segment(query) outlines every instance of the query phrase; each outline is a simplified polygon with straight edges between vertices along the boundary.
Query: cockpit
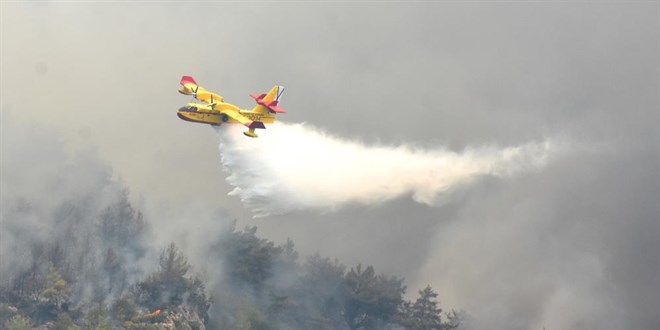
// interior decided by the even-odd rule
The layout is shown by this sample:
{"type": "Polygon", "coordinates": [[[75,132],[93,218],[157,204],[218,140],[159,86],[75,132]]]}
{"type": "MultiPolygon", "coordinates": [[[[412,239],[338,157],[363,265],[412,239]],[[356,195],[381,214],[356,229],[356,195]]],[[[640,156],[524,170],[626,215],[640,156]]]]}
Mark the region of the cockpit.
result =
{"type": "Polygon", "coordinates": [[[184,106],[179,109],[179,111],[190,112],[196,112],[198,110],[197,107],[193,106],[184,106]]]}

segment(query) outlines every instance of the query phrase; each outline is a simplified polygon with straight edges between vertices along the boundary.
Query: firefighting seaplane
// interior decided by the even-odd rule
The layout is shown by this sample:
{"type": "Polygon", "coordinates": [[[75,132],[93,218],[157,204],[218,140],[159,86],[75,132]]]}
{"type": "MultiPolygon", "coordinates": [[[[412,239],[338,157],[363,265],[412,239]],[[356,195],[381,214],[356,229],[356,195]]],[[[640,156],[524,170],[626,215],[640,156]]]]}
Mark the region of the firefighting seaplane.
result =
{"type": "Polygon", "coordinates": [[[225,103],[223,97],[200,86],[196,82],[191,76],[182,76],[180,83],[182,86],[179,92],[185,95],[192,95],[194,100],[178,110],[177,114],[182,120],[213,125],[230,124],[240,124],[245,126],[249,129],[243,133],[247,136],[254,138],[258,137],[254,129],[265,129],[265,124],[273,123],[277,113],[285,113],[286,111],[278,106],[284,90],[283,86],[276,85],[266,94],[250,94],[250,96],[256,100],[257,105],[251,109],[241,109],[232,104],[225,103]]]}

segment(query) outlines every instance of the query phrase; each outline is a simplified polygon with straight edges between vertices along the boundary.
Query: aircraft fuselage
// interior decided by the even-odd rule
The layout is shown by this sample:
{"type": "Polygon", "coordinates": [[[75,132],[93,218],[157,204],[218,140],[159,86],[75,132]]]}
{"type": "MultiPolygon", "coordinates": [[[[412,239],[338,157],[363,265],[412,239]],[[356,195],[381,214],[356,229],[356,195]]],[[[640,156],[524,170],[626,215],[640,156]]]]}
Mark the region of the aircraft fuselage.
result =
{"type": "Polygon", "coordinates": [[[214,125],[219,125],[225,123],[240,123],[226,114],[226,112],[237,112],[241,115],[248,118],[252,121],[256,122],[271,123],[275,122],[275,115],[273,114],[256,113],[249,110],[241,109],[231,104],[225,103],[218,103],[213,106],[206,104],[192,103],[188,103],[187,106],[180,108],[177,113],[178,117],[183,120],[192,122],[203,123],[214,125]]]}

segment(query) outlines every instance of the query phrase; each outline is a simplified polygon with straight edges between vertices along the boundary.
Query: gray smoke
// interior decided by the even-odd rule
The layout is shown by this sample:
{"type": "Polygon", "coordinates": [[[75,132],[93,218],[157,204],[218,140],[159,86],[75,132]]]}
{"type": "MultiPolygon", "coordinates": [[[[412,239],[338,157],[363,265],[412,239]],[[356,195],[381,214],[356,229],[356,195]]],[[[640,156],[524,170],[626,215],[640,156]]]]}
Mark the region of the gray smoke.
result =
{"type": "MultiPolygon", "coordinates": [[[[406,277],[411,292],[430,283],[439,293],[442,307],[466,309],[478,329],[658,329],[660,325],[660,208],[660,125],[658,95],[659,22],[657,2],[420,2],[410,4],[354,2],[330,3],[264,2],[191,4],[186,3],[106,2],[102,4],[43,2],[1,2],[1,112],[12,111],[28,124],[19,139],[35,139],[42,134],[28,127],[35,123],[49,126],[72,147],[94,146],[143,203],[141,208],[155,221],[154,240],[160,247],[176,238],[196,266],[204,263],[203,242],[221,230],[214,210],[223,207],[242,224],[258,224],[261,235],[280,243],[291,237],[303,255],[319,252],[348,264],[371,263],[384,273],[406,277]],[[408,194],[374,206],[347,205],[333,213],[299,212],[254,220],[238,198],[225,195],[234,188],[225,182],[213,130],[179,121],[173,113],[185,100],[175,92],[181,74],[192,74],[201,84],[242,107],[251,106],[247,93],[260,92],[276,83],[288,86],[284,120],[312,123],[326,132],[370,145],[398,146],[404,141],[419,150],[433,151],[440,141],[459,155],[470,146],[519,146],[563,133],[606,152],[578,152],[547,162],[542,170],[523,171],[511,176],[479,175],[459,198],[432,208],[412,201],[408,194]]],[[[18,176],[23,166],[64,173],[58,164],[71,156],[50,151],[51,135],[12,155],[13,142],[2,133],[3,178],[15,191],[49,204],[29,182],[49,182],[40,174],[27,181],[18,176]]],[[[49,236],[48,228],[26,218],[31,233],[49,236]]],[[[7,232],[1,231],[0,245],[5,253],[7,232]]],[[[53,189],[55,198],[70,191],[53,189]]],[[[12,192],[5,185],[0,193],[6,196],[12,192]]]]}
{"type": "MultiPolygon", "coordinates": [[[[0,161],[0,286],[11,287],[13,281],[26,276],[46,276],[50,267],[58,267],[67,281],[73,281],[71,302],[75,304],[87,304],[91,302],[113,302],[132,284],[141,279],[155,264],[144,262],[143,258],[152,252],[146,242],[148,228],[139,211],[132,208],[129,202],[127,189],[121,181],[114,179],[111,169],[94,150],[86,150],[71,154],[66,151],[57,133],[40,125],[16,123],[11,116],[4,114],[0,123],[2,155],[0,161]]],[[[44,288],[34,286],[33,290],[39,291],[44,288]]]]}

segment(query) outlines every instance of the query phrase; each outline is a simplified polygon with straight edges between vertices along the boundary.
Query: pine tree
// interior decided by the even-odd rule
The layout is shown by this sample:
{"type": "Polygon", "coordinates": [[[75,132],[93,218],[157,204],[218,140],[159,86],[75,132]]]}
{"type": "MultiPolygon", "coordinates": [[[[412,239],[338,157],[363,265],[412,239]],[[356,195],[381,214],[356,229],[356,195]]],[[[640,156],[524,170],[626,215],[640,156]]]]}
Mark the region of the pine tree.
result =
{"type": "Polygon", "coordinates": [[[437,298],[438,294],[433,291],[429,284],[424,289],[419,291],[419,297],[414,303],[408,302],[402,304],[399,316],[399,323],[407,329],[416,330],[444,330],[457,328],[460,322],[460,313],[454,312],[448,316],[448,322],[442,322],[441,317],[442,310],[438,306],[437,298]]]}
{"type": "Polygon", "coordinates": [[[363,271],[360,264],[355,269],[351,269],[346,275],[344,281],[344,317],[349,328],[353,330],[360,328],[371,329],[388,322],[394,318],[403,301],[402,296],[406,289],[402,284],[402,279],[398,279],[394,277],[388,278],[383,275],[376,276],[373,267],[369,266],[363,271]]]}
{"type": "Polygon", "coordinates": [[[438,304],[436,300],[438,294],[433,291],[429,284],[422,290],[418,292],[420,296],[415,302],[412,307],[412,316],[416,323],[415,328],[421,330],[438,329],[442,328],[441,316],[442,310],[437,306],[438,304]]]}

